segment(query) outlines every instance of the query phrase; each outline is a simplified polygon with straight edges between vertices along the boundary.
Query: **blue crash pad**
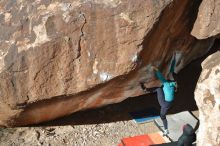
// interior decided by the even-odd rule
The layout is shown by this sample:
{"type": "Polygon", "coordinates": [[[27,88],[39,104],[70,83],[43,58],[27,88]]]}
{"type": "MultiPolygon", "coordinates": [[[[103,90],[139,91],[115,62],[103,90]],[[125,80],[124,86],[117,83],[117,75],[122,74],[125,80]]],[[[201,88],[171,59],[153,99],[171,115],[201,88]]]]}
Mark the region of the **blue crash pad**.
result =
{"type": "Polygon", "coordinates": [[[138,111],[131,112],[129,113],[132,118],[133,118],[135,122],[140,124],[141,123],[150,122],[154,120],[155,119],[160,117],[159,115],[159,111],[155,108],[153,107],[149,107],[151,108],[148,108],[138,111]]]}

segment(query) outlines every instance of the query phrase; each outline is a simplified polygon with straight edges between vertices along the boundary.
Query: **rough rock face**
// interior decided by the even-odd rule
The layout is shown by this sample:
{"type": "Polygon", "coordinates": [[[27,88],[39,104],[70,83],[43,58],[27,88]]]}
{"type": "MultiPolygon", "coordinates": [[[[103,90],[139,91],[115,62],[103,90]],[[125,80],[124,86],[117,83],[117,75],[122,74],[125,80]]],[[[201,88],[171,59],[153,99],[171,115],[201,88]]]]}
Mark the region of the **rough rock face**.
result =
{"type": "Polygon", "coordinates": [[[204,39],[209,37],[214,36],[220,37],[219,35],[220,33],[220,1],[218,0],[203,0],[199,8],[199,11],[198,16],[195,23],[192,31],[192,35],[199,39],[204,39]]]}
{"type": "Polygon", "coordinates": [[[198,136],[197,135],[198,145],[204,146],[202,145],[209,146],[219,146],[220,144],[220,91],[220,50],[216,53],[211,55],[204,61],[203,60],[202,67],[203,69],[196,87],[195,94],[196,103],[197,103],[199,110],[199,114],[200,124],[198,136]]]}
{"type": "Polygon", "coordinates": [[[167,74],[168,67],[174,51],[177,55],[177,72],[192,60],[206,52],[213,43],[214,39],[201,40],[197,40],[189,34],[191,30],[196,17],[198,8],[200,3],[198,0],[168,0],[164,1],[158,0],[110,0],[67,0],[63,1],[59,0],[50,1],[48,0],[28,1],[0,0],[0,70],[0,125],[9,126],[32,124],[57,118],[80,110],[102,106],[107,104],[119,102],[127,98],[143,94],[139,85],[139,81],[145,81],[149,87],[156,83],[149,68],[150,63],[160,66],[163,72],[167,74]]]}

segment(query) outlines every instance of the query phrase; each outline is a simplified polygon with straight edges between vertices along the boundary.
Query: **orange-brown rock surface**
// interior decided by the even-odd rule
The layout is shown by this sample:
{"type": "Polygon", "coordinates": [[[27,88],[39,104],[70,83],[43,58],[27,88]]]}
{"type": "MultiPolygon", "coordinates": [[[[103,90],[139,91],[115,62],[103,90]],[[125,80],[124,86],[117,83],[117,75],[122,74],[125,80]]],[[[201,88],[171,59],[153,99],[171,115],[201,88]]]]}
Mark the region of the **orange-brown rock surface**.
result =
{"type": "Polygon", "coordinates": [[[219,51],[214,54],[210,55],[202,64],[202,72],[199,79],[195,92],[195,99],[199,109],[199,114],[200,124],[197,137],[197,144],[203,146],[219,146],[220,144],[220,91],[220,51],[219,51]]]}
{"type": "Polygon", "coordinates": [[[0,70],[0,125],[7,126],[14,126],[32,124],[57,118],[77,111],[119,102],[129,97],[133,97],[142,94],[139,84],[140,81],[145,81],[147,86],[151,86],[156,83],[149,68],[150,63],[160,66],[163,72],[167,74],[168,67],[174,51],[177,55],[177,63],[176,72],[182,68],[192,60],[205,53],[213,43],[213,39],[202,40],[198,40],[191,36],[190,33],[196,18],[198,8],[200,3],[196,0],[168,0],[164,1],[160,0],[140,0],[136,1],[132,0],[57,0],[51,1],[47,0],[29,1],[17,0],[19,1],[7,0],[0,0],[0,70]]]}
{"type": "Polygon", "coordinates": [[[199,10],[197,18],[192,31],[192,35],[199,39],[203,39],[214,36],[220,37],[220,16],[220,1],[218,0],[202,0],[202,2],[199,8],[199,10]]]}

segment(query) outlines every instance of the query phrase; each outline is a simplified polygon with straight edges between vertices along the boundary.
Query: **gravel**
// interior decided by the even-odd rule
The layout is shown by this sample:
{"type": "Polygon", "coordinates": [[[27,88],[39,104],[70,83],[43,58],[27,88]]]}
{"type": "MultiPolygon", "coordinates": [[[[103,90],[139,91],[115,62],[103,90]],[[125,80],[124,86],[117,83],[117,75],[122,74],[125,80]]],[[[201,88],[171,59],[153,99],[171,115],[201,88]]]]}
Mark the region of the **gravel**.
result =
{"type": "Polygon", "coordinates": [[[80,146],[111,146],[119,144],[121,138],[126,137],[133,136],[150,132],[154,132],[159,131],[152,122],[139,125],[135,123],[131,120],[127,121],[123,121],[108,123],[99,124],[79,125],[58,126],[38,127],[31,127],[11,128],[7,128],[0,131],[0,145],[3,146],[28,146],[26,145],[33,146],[59,146],[63,145],[80,146]]]}

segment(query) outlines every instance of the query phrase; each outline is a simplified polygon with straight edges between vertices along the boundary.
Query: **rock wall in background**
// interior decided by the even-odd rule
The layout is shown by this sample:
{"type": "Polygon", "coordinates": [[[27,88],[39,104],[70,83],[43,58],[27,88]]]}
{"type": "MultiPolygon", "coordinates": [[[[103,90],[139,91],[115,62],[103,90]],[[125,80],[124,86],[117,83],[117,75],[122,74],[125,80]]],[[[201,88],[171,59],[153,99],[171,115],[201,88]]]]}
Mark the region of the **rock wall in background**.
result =
{"type": "Polygon", "coordinates": [[[219,146],[220,144],[220,91],[220,51],[219,51],[214,54],[210,55],[202,64],[202,72],[199,79],[195,92],[195,99],[197,103],[199,110],[199,116],[200,122],[199,131],[197,137],[197,144],[203,146],[203,145],[210,146],[219,146]]]}
{"type": "Polygon", "coordinates": [[[219,38],[220,38],[220,18],[219,20],[220,12],[220,1],[218,0],[202,0],[202,2],[199,8],[198,16],[196,20],[192,31],[192,35],[199,39],[205,39],[209,37],[215,36],[219,38]]]}
{"type": "MultiPolygon", "coordinates": [[[[220,51],[210,56],[203,62],[202,67],[202,73],[198,82],[197,87],[195,91],[195,98],[199,109],[199,113],[200,124],[197,137],[198,145],[216,146],[220,145],[220,106],[220,73],[219,75],[220,67],[220,51]]],[[[191,33],[194,36],[199,39],[206,39],[211,37],[220,38],[220,19],[219,21],[220,15],[220,0],[203,0],[199,8],[199,12],[191,33]]]]}
{"type": "Polygon", "coordinates": [[[37,123],[50,120],[89,108],[94,108],[121,101],[129,97],[133,97],[143,94],[138,82],[145,82],[149,87],[158,84],[149,68],[150,64],[159,65],[164,74],[167,74],[170,61],[174,52],[176,52],[178,58],[177,62],[176,73],[192,60],[206,53],[213,44],[214,39],[198,40],[190,35],[191,30],[195,21],[200,3],[198,0],[168,0],[164,1],[158,0],[110,0],[56,0],[52,1],[48,0],[29,1],[21,0],[0,0],[0,70],[0,125],[5,126],[17,126],[37,123]]]}

